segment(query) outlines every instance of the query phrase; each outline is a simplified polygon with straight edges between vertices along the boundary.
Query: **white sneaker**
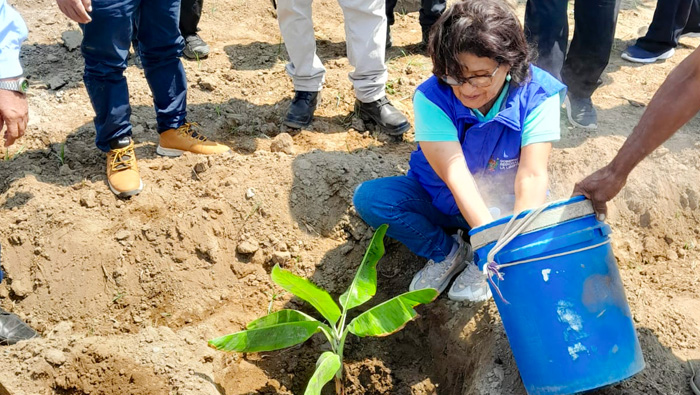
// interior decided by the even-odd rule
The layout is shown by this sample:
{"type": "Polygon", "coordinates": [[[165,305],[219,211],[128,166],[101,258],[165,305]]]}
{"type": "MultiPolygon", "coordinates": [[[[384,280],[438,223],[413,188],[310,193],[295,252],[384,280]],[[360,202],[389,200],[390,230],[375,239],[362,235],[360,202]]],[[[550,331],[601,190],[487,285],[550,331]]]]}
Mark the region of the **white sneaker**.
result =
{"type": "Polygon", "coordinates": [[[478,269],[477,265],[470,261],[465,269],[459,274],[448,293],[449,300],[479,302],[489,300],[492,296],[491,291],[486,278],[482,272],[478,269]]]}
{"type": "Polygon", "coordinates": [[[462,239],[461,232],[452,236],[455,239],[456,243],[451,252],[446,259],[440,262],[435,262],[431,260],[415,275],[409,287],[410,291],[428,288],[435,288],[440,294],[444,291],[453,277],[465,268],[467,260],[467,255],[471,255],[471,246],[462,239]]]}

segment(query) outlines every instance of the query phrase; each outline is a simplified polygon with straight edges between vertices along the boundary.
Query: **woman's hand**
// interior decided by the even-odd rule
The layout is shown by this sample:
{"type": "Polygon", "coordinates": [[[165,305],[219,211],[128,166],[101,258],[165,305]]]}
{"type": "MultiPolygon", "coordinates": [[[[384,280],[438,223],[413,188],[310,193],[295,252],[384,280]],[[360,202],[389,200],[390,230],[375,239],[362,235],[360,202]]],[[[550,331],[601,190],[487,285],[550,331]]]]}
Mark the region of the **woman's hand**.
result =
{"type": "Polygon", "coordinates": [[[432,168],[449,188],[453,195],[461,213],[469,225],[473,228],[489,223],[493,219],[477,188],[471,173],[468,168],[461,146],[458,141],[450,142],[420,142],[420,146],[432,168]]]}
{"type": "Polygon", "coordinates": [[[548,183],[548,174],[547,169],[548,161],[551,150],[551,143],[534,143],[521,148],[520,161],[516,176],[514,188],[515,192],[515,198],[514,215],[524,210],[536,207],[541,205],[545,202],[548,183]]]}

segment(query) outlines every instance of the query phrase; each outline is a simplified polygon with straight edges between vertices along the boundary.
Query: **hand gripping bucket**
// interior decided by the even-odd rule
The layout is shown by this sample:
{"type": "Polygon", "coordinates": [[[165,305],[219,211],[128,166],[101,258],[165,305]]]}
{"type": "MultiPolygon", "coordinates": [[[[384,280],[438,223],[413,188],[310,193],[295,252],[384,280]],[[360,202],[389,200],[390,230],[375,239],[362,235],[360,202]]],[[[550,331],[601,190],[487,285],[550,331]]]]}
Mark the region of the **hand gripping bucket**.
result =
{"type": "Polygon", "coordinates": [[[610,226],[596,220],[591,202],[579,196],[563,201],[555,202],[537,209],[519,214],[517,218],[507,217],[470,231],[477,264],[490,278],[489,283],[526,390],[530,395],[573,394],[616,383],[641,371],[645,364],[610,243],[610,226]]]}

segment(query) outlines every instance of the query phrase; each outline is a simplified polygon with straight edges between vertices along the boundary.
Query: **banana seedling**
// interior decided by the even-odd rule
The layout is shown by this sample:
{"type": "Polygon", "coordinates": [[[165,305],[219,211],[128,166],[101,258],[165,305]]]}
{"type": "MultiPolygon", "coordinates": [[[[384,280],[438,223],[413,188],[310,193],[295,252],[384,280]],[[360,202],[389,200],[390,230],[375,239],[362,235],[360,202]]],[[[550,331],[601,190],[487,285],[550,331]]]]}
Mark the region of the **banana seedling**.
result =
{"type": "Polygon", "coordinates": [[[378,228],[373,237],[353,281],[339,299],[340,306],[334,301],[328,292],[320,288],[310,281],[281,268],[277,264],[273,269],[271,275],[272,280],[281,287],[312,305],[326,321],[324,322],[297,310],[285,309],[267,315],[249,323],[246,330],[220,337],[209,341],[210,346],[220,350],[242,352],[255,352],[279,350],[302,343],[318,332],[323,333],[329,341],[332,351],[323,352],[316,363],[316,369],[306,386],[305,395],[317,395],[330,380],[335,379],[337,394],[343,394],[343,354],[346,337],[350,333],[359,337],[373,336],[378,337],[387,336],[400,330],[410,321],[417,317],[417,313],[414,309],[417,305],[431,303],[438,295],[437,290],[431,288],[412,291],[399,295],[367,310],[346,323],[349,311],[367,302],[375,295],[377,287],[377,276],[376,265],[384,253],[383,239],[388,226],[383,225],[378,228]]]}

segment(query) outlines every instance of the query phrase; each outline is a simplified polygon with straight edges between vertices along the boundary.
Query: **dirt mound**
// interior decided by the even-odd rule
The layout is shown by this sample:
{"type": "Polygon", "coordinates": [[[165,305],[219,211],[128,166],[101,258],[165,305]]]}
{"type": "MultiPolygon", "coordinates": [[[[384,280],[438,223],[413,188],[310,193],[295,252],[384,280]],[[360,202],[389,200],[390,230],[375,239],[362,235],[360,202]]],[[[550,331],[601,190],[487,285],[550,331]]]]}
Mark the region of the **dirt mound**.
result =
{"type": "MultiPolygon", "coordinates": [[[[51,0],[14,1],[32,30],[22,55],[33,84],[30,131],[0,162],[0,236],[6,280],[0,286],[0,306],[25,318],[43,338],[0,349],[0,383],[12,394],[301,394],[326,340],[318,335],[303,345],[278,352],[239,355],[216,352],[205,345],[208,339],[243,328],[247,322],[280,307],[309,308],[271,284],[268,273],[278,263],[339,295],[351,281],[372,233],[351,208],[355,186],[368,179],[406,173],[413,134],[398,142],[362,129],[352,118],[354,96],[350,88],[341,10],[333,0],[317,0],[314,8],[319,53],[329,71],[315,123],[307,130],[276,138],[293,88],[283,69],[286,55],[269,2],[205,2],[201,34],[213,49],[209,60],[185,63],[189,81],[189,119],[200,124],[203,132],[234,147],[230,155],[208,158],[186,155],[176,159],[158,158],[152,101],[142,71],[132,64],[127,70],[133,108],[134,137],[145,190],[132,200],[117,200],[105,185],[104,156],[93,147],[92,111],[81,79],[82,59],[69,42],[80,29],[62,17],[51,0]]],[[[596,392],[605,395],[638,394],[689,394],[687,360],[700,360],[700,271],[700,142],[697,118],[634,171],[625,190],[609,205],[614,249],[647,362],[647,369],[631,380],[596,392]]],[[[346,349],[346,385],[349,394],[525,394],[494,303],[464,304],[442,298],[419,309],[421,317],[397,334],[379,339],[349,337],[346,349]]],[[[602,128],[594,133],[563,127],[563,139],[555,145],[550,166],[552,199],[568,197],[575,181],[610,160],[643,112],[638,103],[646,103],[666,75],[699,41],[685,39],[676,56],[667,62],[636,68],[618,59],[621,50],[651,18],[654,3],[623,1],[615,49],[595,99],[602,128]]],[[[417,12],[399,16],[392,30],[395,47],[388,52],[389,97],[396,106],[410,114],[410,97],[416,85],[430,74],[430,60],[417,52],[420,35],[417,12]]],[[[387,253],[379,265],[378,302],[405,291],[414,273],[425,263],[396,242],[387,240],[387,253]]]]}

